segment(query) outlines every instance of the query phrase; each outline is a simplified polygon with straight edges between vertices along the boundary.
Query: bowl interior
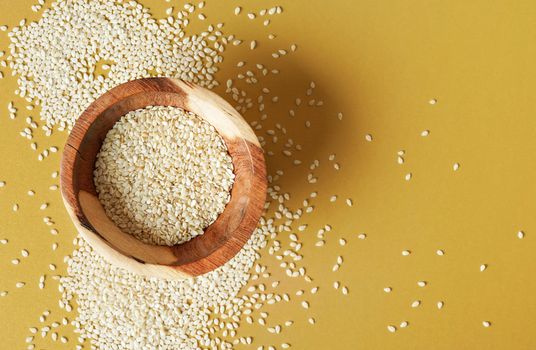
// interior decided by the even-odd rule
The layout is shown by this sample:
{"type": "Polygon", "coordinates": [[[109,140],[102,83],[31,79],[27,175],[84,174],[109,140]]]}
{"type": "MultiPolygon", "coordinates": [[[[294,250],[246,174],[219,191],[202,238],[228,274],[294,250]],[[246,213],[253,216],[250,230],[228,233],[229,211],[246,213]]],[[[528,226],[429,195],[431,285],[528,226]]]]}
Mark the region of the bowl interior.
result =
{"type": "MultiPolygon", "coordinates": [[[[98,251],[123,267],[140,272],[141,264],[159,265],[186,275],[195,276],[221,266],[239,251],[255,229],[263,209],[266,193],[266,173],[263,153],[251,128],[230,105],[214,93],[189,83],[167,78],[154,78],[132,81],[114,88],[95,101],[78,119],[69,137],[62,161],[62,192],[66,206],[82,234],[98,251]],[[203,234],[187,242],[173,246],[157,246],[144,243],[127,233],[121,231],[107,216],[98,199],[93,179],[93,172],[97,155],[107,133],[121,117],[131,111],[154,105],[179,107],[196,114],[214,126],[225,142],[233,162],[235,179],[231,192],[231,199],[215,222],[208,227],[203,234]]],[[[153,266],[149,275],[155,275],[153,266]]]]}

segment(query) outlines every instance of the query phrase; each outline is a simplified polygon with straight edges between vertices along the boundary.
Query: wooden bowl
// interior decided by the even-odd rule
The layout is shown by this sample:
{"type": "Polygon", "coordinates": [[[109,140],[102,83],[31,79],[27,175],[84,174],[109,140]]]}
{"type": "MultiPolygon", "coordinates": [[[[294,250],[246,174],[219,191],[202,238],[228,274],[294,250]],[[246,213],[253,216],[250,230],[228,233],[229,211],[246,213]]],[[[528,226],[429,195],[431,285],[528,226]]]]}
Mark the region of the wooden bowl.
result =
{"type": "Polygon", "coordinates": [[[264,207],[267,186],[265,162],[263,152],[253,131],[236,110],[222,98],[210,91],[188,82],[169,78],[147,78],[128,82],[112,89],[93,102],[77,120],[65,146],[61,164],[61,190],[65,205],[77,229],[93,248],[113,264],[139,274],[174,279],[179,279],[201,275],[219,267],[232,258],[244,245],[255,229],[264,207]],[[129,234],[121,231],[107,216],[98,198],[93,178],[96,157],[107,133],[122,116],[131,111],[154,105],[179,107],[194,113],[214,126],[225,142],[233,162],[235,177],[230,201],[214,223],[207,227],[203,235],[198,236],[187,242],[173,246],[162,246],[146,244],[129,234]]]}

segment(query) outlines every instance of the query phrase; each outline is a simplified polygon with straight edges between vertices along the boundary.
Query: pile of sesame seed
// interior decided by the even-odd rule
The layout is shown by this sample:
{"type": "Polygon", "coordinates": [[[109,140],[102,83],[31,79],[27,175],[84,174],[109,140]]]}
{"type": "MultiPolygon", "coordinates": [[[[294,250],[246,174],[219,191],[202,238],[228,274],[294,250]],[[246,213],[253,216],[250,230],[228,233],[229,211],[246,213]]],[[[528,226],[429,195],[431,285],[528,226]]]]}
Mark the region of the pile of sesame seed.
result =
{"type": "Polygon", "coordinates": [[[203,233],[204,229],[216,220],[230,199],[230,191],[234,178],[232,161],[222,138],[210,124],[193,114],[176,107],[151,106],[146,108],[130,112],[121,118],[107,134],[96,160],[94,175],[95,184],[99,198],[108,216],[124,231],[147,243],[161,245],[173,245],[183,243],[203,233]]]}
{"type": "Polygon", "coordinates": [[[230,261],[218,269],[197,278],[179,281],[170,281],[154,278],[142,277],[111,265],[98,254],[82,239],[78,238],[79,247],[68,262],[69,277],[62,277],[60,287],[63,297],[59,304],[68,306],[75,294],[79,313],[73,324],[80,329],[81,341],[89,337],[96,349],[195,349],[204,348],[233,349],[233,344],[219,337],[213,337],[214,333],[235,336],[240,318],[240,310],[246,302],[236,295],[249,279],[249,271],[258,257],[257,251],[264,243],[266,232],[259,228],[238,254],[230,261]]]}
{"type": "Polygon", "coordinates": [[[32,104],[41,106],[41,119],[46,122],[42,127],[47,134],[52,133],[54,128],[71,130],[76,119],[87,106],[106,91],[122,83],[138,78],[157,75],[180,78],[211,88],[217,84],[213,77],[227,41],[219,30],[224,24],[211,25],[200,35],[188,36],[185,31],[190,21],[188,16],[196,7],[190,7],[162,20],[155,20],[146,8],[134,1],[109,0],[101,1],[74,0],[54,2],[49,10],[45,10],[38,22],[26,26],[24,20],[9,32],[11,56],[10,68],[18,78],[18,94],[32,104]]]}

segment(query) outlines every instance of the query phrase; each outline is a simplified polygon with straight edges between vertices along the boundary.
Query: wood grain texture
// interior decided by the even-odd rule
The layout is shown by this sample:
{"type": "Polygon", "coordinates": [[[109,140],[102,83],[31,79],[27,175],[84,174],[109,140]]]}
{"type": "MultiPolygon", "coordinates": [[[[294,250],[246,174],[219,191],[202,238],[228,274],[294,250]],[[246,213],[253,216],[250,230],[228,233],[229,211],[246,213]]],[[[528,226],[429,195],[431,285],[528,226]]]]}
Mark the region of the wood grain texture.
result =
{"type": "Polygon", "coordinates": [[[78,231],[96,250],[112,263],[136,273],[172,279],[178,279],[201,275],[219,267],[232,258],[244,245],[255,229],[264,207],[267,186],[265,162],[263,152],[253,131],[236,110],[219,96],[194,84],[170,78],[148,78],[128,82],[114,88],[103,95],[90,105],[78,119],[68,139],[63,155],[61,166],[61,189],[65,205],[78,231]],[[107,216],[98,198],[93,180],[93,173],[96,157],[107,133],[122,116],[131,111],[153,105],[180,107],[197,115],[213,125],[225,141],[234,166],[235,180],[232,188],[230,201],[214,223],[207,227],[203,235],[198,236],[187,242],[173,246],[159,246],[143,243],[131,235],[120,230],[107,216]]]}

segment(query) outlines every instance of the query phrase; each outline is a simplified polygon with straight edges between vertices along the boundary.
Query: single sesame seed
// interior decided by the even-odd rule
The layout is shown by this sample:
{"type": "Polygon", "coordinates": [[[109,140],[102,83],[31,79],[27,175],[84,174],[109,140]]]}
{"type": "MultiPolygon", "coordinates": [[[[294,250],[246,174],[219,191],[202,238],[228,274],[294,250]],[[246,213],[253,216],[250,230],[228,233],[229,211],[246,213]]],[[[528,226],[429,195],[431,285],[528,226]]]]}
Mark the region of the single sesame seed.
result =
{"type": "Polygon", "coordinates": [[[427,284],[427,282],[425,281],[418,281],[417,284],[419,287],[425,287],[427,284]]]}

